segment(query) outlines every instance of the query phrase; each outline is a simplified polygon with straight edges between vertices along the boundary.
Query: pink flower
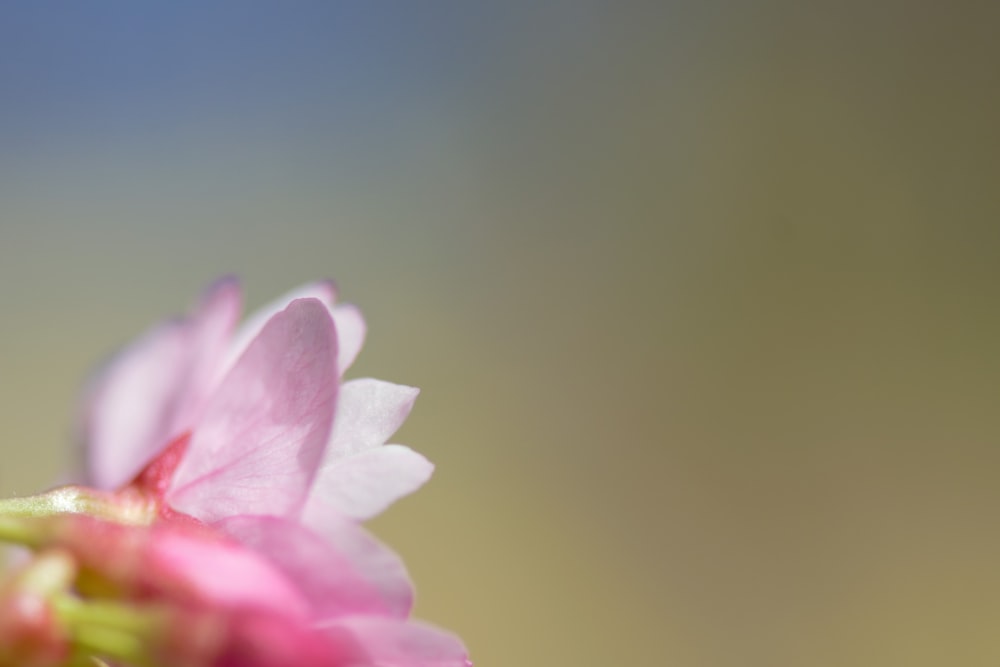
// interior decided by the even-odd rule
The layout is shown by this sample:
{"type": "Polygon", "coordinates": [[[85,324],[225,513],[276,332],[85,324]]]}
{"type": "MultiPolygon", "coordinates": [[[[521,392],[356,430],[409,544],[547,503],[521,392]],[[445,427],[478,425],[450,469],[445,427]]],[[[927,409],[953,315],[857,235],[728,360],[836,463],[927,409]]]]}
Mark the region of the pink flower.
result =
{"type": "Polygon", "coordinates": [[[424,458],[403,445],[383,445],[408,416],[418,390],[369,378],[341,383],[341,376],[359,353],[366,329],[359,311],[351,305],[334,305],[335,293],[330,283],[316,283],[299,288],[261,309],[236,330],[241,298],[237,282],[228,278],[210,288],[191,317],[174,320],[154,328],[110,362],[89,386],[81,432],[88,451],[88,475],[98,488],[113,489],[125,485],[174,440],[190,433],[188,449],[164,493],[168,506],[206,521],[244,514],[291,516],[321,531],[329,511],[360,520],[374,516],[398,498],[415,490],[428,479],[434,467],[424,458]]]}
{"type": "MultiPolygon", "coordinates": [[[[358,310],[348,305],[334,305],[334,290],[328,282],[307,285],[266,306],[236,329],[241,297],[235,280],[224,280],[211,287],[191,316],[158,325],[110,362],[89,386],[81,431],[89,454],[88,472],[96,487],[157,504],[164,525],[173,526],[186,515],[204,523],[212,534],[243,545],[281,576],[276,580],[244,573],[238,581],[253,582],[251,596],[270,599],[286,613],[304,599],[307,619],[338,648],[340,664],[394,667],[463,667],[469,664],[461,642],[449,634],[408,620],[413,598],[412,585],[400,559],[355,523],[378,513],[396,499],[419,488],[433,471],[425,458],[403,446],[384,444],[408,415],[418,390],[368,378],[341,383],[342,374],[357,356],[366,328],[358,310]],[[289,582],[295,595],[289,596],[274,581],[289,582]]],[[[174,566],[178,576],[200,570],[204,575],[185,578],[196,595],[230,604],[229,569],[240,571],[216,545],[205,551],[198,541],[177,538],[172,528],[154,539],[155,550],[139,560],[159,563],[151,571],[163,572],[174,566]]]]}

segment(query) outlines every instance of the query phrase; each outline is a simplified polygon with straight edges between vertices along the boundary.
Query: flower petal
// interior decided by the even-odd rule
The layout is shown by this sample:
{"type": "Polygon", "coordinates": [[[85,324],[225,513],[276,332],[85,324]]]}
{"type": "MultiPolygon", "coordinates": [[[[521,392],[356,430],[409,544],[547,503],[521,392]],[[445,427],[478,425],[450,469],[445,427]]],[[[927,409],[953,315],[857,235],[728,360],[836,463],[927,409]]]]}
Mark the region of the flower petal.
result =
{"type": "Polygon", "coordinates": [[[405,618],[411,608],[413,597],[412,586],[403,564],[397,555],[350,521],[331,516],[327,526],[327,536],[334,535],[331,542],[301,525],[288,520],[273,517],[242,516],[228,518],[212,526],[266,558],[304,593],[312,605],[314,620],[321,621],[357,614],[371,614],[405,618]]]}
{"type": "Polygon", "coordinates": [[[324,463],[384,444],[399,428],[408,416],[419,393],[419,389],[368,378],[347,381],[341,387],[331,441],[326,454],[324,463]]]}
{"type": "Polygon", "coordinates": [[[375,665],[382,667],[471,667],[467,650],[459,638],[445,631],[417,622],[405,622],[376,616],[360,616],[341,620],[322,629],[340,650],[338,658],[346,664],[375,665]]]}
{"type": "Polygon", "coordinates": [[[351,304],[339,304],[331,310],[338,336],[338,375],[342,375],[353,363],[360,352],[366,336],[367,326],[359,309],[351,304]]]}
{"type": "Polygon", "coordinates": [[[219,385],[194,432],[186,454],[176,472],[166,498],[172,507],[207,522],[238,514],[286,515],[300,511],[330,434],[337,390],[335,333],[328,308],[315,298],[295,300],[285,310],[271,318],[219,385]]]}
{"type": "Polygon", "coordinates": [[[157,451],[189,426],[204,403],[213,369],[239,316],[241,297],[238,283],[232,278],[217,283],[207,291],[194,315],[189,318],[166,322],[150,331],[115,357],[91,383],[85,392],[85,413],[81,427],[83,439],[88,449],[89,478],[98,488],[111,489],[127,483],[157,451]]]}
{"type": "Polygon", "coordinates": [[[110,589],[127,598],[164,598],[190,605],[264,610],[307,620],[310,612],[308,600],[290,579],[263,556],[193,522],[159,523],[152,526],[131,525],[97,519],[83,514],[67,514],[50,518],[45,525],[50,543],[71,552],[74,558],[89,574],[79,585],[85,590],[91,587],[106,594],[110,589]]]}
{"type": "Polygon", "coordinates": [[[296,587],[295,583],[258,554],[235,545],[196,539],[179,533],[160,530],[154,532],[148,562],[143,564],[145,571],[162,572],[159,576],[168,582],[167,589],[177,595],[182,583],[190,595],[209,605],[228,607],[256,608],[305,618],[309,599],[296,587]]]}
{"type": "Polygon", "coordinates": [[[352,521],[333,512],[328,512],[322,521],[308,527],[322,537],[350,562],[353,569],[379,591],[389,615],[404,618],[410,614],[414,600],[412,584],[403,562],[397,554],[378,540],[363,528],[352,521]]]}
{"type": "Polygon", "coordinates": [[[332,309],[336,294],[335,287],[331,281],[317,281],[299,287],[286,293],[254,311],[240,326],[234,335],[227,351],[226,357],[219,370],[222,375],[232,367],[272,317],[284,310],[295,300],[305,298],[316,298],[332,309]]]}
{"type": "Polygon", "coordinates": [[[309,526],[320,523],[328,510],[332,509],[352,519],[363,521],[378,515],[397,500],[419,489],[431,476],[434,466],[420,454],[402,445],[385,445],[326,463],[318,472],[302,515],[302,521],[309,526]]]}

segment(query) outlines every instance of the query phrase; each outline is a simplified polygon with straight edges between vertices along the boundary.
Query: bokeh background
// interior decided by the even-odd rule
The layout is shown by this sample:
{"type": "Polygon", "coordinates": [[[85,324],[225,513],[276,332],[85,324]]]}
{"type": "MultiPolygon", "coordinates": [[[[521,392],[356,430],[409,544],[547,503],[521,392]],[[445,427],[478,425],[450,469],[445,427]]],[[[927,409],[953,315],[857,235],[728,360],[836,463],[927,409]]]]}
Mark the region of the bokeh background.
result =
{"type": "Polygon", "coordinates": [[[354,372],[423,387],[417,409],[396,439],[421,449],[439,465],[433,483],[374,522],[372,528],[405,555],[420,588],[419,615],[462,633],[481,667],[664,665],[699,667],[991,665],[1000,662],[1000,354],[1000,47],[996,3],[841,2],[533,2],[529,3],[105,2],[8,2],[0,11],[0,492],[21,495],[51,484],[69,466],[74,396],[89,367],[159,318],[185,310],[205,283],[230,271],[244,277],[251,307],[307,279],[330,276],[367,314],[371,336],[354,372]]]}

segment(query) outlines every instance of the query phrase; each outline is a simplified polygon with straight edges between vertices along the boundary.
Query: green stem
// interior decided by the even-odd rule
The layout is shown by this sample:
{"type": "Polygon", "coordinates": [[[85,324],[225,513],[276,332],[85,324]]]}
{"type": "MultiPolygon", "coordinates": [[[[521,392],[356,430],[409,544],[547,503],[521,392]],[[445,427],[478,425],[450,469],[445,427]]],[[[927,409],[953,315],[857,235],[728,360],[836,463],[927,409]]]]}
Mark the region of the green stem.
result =
{"type": "Polygon", "coordinates": [[[144,645],[140,638],[117,630],[95,626],[89,626],[76,629],[74,636],[74,643],[83,652],[140,667],[154,667],[154,664],[146,653],[144,645]]]}
{"type": "Polygon", "coordinates": [[[125,632],[145,634],[154,631],[160,624],[162,614],[154,607],[138,608],[137,606],[108,601],[83,601],[77,598],[59,597],[54,600],[55,609],[60,618],[69,625],[96,625],[125,632]]]}
{"type": "Polygon", "coordinates": [[[37,547],[41,542],[42,537],[37,527],[28,522],[5,516],[0,516],[0,541],[12,543],[30,547],[37,547]]]}
{"type": "Polygon", "coordinates": [[[34,518],[79,513],[90,513],[100,505],[100,498],[77,487],[68,486],[58,488],[38,495],[0,499],[0,516],[15,517],[27,517],[34,518]]]}
{"type": "Polygon", "coordinates": [[[161,611],[154,607],[142,607],[110,601],[84,601],[70,596],[59,596],[52,601],[57,615],[64,626],[68,628],[74,644],[81,655],[97,656],[139,667],[152,667],[153,663],[147,649],[149,639],[155,636],[163,621],[161,611]]]}
{"type": "Polygon", "coordinates": [[[106,628],[139,634],[148,634],[157,630],[164,622],[162,609],[152,606],[140,606],[106,600],[90,600],[84,601],[77,598],[63,596],[53,600],[57,614],[68,626],[89,625],[97,625],[106,628]]]}
{"type": "Polygon", "coordinates": [[[149,525],[155,517],[157,511],[156,502],[140,492],[124,491],[112,494],[80,486],[63,486],[38,495],[0,499],[0,517],[40,518],[73,514],[84,514],[97,518],[126,524],[149,525]]]}

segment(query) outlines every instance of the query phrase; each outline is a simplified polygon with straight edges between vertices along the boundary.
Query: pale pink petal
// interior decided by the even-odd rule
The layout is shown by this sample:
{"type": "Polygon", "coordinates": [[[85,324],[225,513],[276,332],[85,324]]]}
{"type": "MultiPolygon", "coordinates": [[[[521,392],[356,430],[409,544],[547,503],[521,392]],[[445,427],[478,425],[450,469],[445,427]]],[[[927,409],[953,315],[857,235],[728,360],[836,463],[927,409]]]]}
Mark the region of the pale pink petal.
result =
{"type": "Polygon", "coordinates": [[[329,541],[298,523],[278,518],[241,516],[229,518],[212,525],[267,559],[303,592],[312,604],[314,620],[325,620],[356,614],[373,614],[405,618],[412,605],[412,585],[399,557],[353,523],[331,516],[326,531],[336,539],[329,541]]]}
{"type": "Polygon", "coordinates": [[[186,370],[189,353],[184,322],[169,322],[151,331],[118,355],[88,391],[83,437],[87,447],[88,478],[100,489],[113,489],[128,482],[169,437],[169,431],[174,420],[171,399],[185,390],[188,377],[186,370]]]}
{"type": "Polygon", "coordinates": [[[195,314],[190,318],[171,321],[154,328],[114,358],[90,384],[85,392],[82,437],[88,449],[89,477],[98,488],[111,489],[125,484],[172,438],[190,427],[210,388],[206,384],[212,365],[218,362],[224,345],[239,315],[241,298],[238,283],[231,279],[221,281],[208,290],[195,314]]]}
{"type": "Polygon", "coordinates": [[[368,378],[346,381],[341,387],[331,441],[324,458],[324,463],[384,444],[403,423],[409,415],[420,389],[368,378]]]}
{"type": "Polygon", "coordinates": [[[302,515],[302,521],[308,525],[321,521],[326,512],[331,509],[356,520],[364,521],[379,514],[395,501],[419,489],[431,476],[434,466],[423,456],[402,445],[385,445],[325,463],[317,475],[302,515]]]}
{"type": "Polygon", "coordinates": [[[271,318],[219,386],[194,432],[186,453],[176,472],[166,499],[171,506],[206,522],[238,514],[284,515],[300,511],[330,435],[337,388],[335,369],[337,344],[328,308],[315,298],[293,301],[285,310],[271,318]]]}
{"type": "Polygon", "coordinates": [[[191,364],[191,380],[186,394],[180,398],[170,439],[189,429],[198,419],[219,376],[217,370],[221,365],[242,310],[242,295],[238,281],[233,278],[219,280],[211,287],[192,319],[192,334],[190,344],[193,348],[191,364]]]}
{"type": "Polygon", "coordinates": [[[352,521],[329,511],[321,521],[315,521],[309,528],[322,537],[350,562],[353,568],[372,585],[378,589],[390,615],[404,617],[408,616],[413,604],[413,591],[411,582],[403,562],[397,554],[374,537],[363,528],[352,521]]]}
{"type": "Polygon", "coordinates": [[[228,371],[235,363],[272,317],[285,309],[294,300],[305,298],[314,298],[319,300],[329,308],[332,308],[336,295],[335,285],[330,281],[317,281],[294,289],[254,311],[239,327],[232,339],[220,369],[220,374],[228,371]]]}
{"type": "Polygon", "coordinates": [[[366,336],[367,326],[359,309],[351,304],[339,304],[331,310],[338,336],[338,374],[342,375],[353,363],[360,352],[366,336]]]}
{"type": "Polygon", "coordinates": [[[354,618],[340,619],[322,630],[339,650],[338,659],[346,664],[373,665],[380,667],[471,667],[467,650],[461,640],[448,632],[417,622],[405,622],[378,616],[359,616],[354,618]]]}

